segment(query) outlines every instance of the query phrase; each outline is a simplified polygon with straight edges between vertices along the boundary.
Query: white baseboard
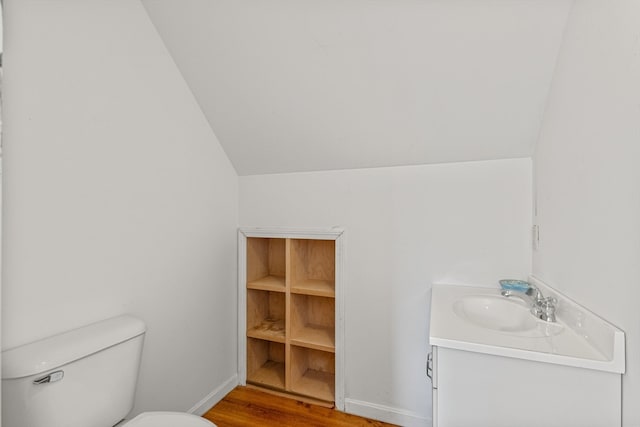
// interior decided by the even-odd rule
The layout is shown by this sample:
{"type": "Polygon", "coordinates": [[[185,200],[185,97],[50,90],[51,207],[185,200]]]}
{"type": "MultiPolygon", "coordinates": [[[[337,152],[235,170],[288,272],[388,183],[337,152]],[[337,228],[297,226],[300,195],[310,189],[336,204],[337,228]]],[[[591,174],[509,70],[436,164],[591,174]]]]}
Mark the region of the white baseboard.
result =
{"type": "Polygon", "coordinates": [[[356,415],[406,427],[422,427],[431,426],[432,422],[431,418],[427,418],[417,413],[397,408],[346,398],[345,401],[345,412],[356,415]]]}
{"type": "Polygon", "coordinates": [[[235,374],[211,392],[189,410],[186,412],[200,416],[201,416],[214,406],[238,385],[238,375],[235,374]]]}
{"type": "MultiPolygon", "coordinates": [[[[393,407],[386,406],[358,400],[345,398],[345,412],[351,414],[402,426],[407,427],[426,427],[432,425],[432,420],[417,413],[393,407]]],[[[200,416],[207,412],[210,408],[214,406],[238,385],[238,375],[235,374],[211,392],[189,410],[186,412],[200,416]]]]}

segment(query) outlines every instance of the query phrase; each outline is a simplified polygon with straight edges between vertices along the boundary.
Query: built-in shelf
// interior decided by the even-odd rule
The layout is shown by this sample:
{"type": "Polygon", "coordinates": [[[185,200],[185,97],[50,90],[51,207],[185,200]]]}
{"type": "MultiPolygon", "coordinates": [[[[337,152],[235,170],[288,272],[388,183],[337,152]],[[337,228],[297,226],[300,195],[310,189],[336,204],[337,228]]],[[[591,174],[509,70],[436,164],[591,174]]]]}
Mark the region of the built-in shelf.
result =
{"type": "Polygon", "coordinates": [[[291,328],[290,335],[292,344],[298,345],[319,350],[335,352],[335,306],[333,298],[323,297],[308,295],[292,294],[290,311],[291,321],[291,328]]]}
{"type": "Polygon", "coordinates": [[[247,282],[247,289],[263,290],[277,292],[286,292],[285,277],[271,276],[271,275],[262,278],[247,282]]]}
{"type": "Polygon", "coordinates": [[[280,292],[285,292],[286,245],[285,239],[261,238],[252,238],[247,240],[247,288],[280,292]]]}
{"type": "Polygon", "coordinates": [[[285,342],[286,300],[285,293],[252,289],[247,289],[247,336],[284,343],[285,342]]]}
{"type": "Polygon", "coordinates": [[[291,293],[328,297],[332,298],[335,297],[335,287],[333,281],[316,279],[308,279],[304,280],[301,280],[291,286],[291,293]]]}
{"type": "Polygon", "coordinates": [[[264,386],[278,390],[285,390],[285,365],[283,362],[267,361],[247,377],[247,381],[255,385],[264,386]]]}
{"type": "Polygon", "coordinates": [[[328,297],[335,297],[335,245],[333,241],[323,240],[291,239],[291,292],[295,293],[328,297]]]}
{"type": "Polygon", "coordinates": [[[247,383],[329,402],[335,401],[335,319],[336,315],[335,266],[335,240],[249,237],[247,241],[246,290],[247,383]]]}
{"type": "Polygon", "coordinates": [[[311,349],[291,346],[291,365],[290,369],[291,381],[291,390],[296,393],[314,397],[326,401],[333,401],[335,398],[335,354],[311,349]]]}
{"type": "Polygon", "coordinates": [[[254,384],[281,390],[285,389],[285,344],[251,338],[247,338],[247,381],[254,384]]]}
{"type": "Polygon", "coordinates": [[[291,344],[314,349],[330,352],[335,352],[335,336],[334,331],[331,327],[309,324],[304,327],[297,330],[292,336],[290,340],[291,344]]]}
{"type": "Polygon", "coordinates": [[[285,343],[285,321],[282,319],[274,319],[268,318],[263,320],[257,325],[247,330],[247,336],[249,337],[284,343],[285,343]]]}
{"type": "Polygon", "coordinates": [[[304,395],[314,397],[321,400],[330,401],[334,400],[335,379],[335,374],[308,369],[303,374],[298,380],[293,383],[292,387],[292,391],[304,395]]]}

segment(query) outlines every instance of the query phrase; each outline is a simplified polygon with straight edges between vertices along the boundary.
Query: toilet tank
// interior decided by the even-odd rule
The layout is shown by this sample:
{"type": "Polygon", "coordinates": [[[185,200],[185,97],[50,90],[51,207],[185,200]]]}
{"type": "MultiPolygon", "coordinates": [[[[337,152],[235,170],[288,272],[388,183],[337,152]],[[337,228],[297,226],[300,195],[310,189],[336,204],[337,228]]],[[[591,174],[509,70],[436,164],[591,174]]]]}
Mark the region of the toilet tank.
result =
{"type": "Polygon", "coordinates": [[[129,315],[122,315],[2,352],[2,427],[111,427],[123,419],[132,409],[145,329],[145,325],[141,320],[129,315]]]}

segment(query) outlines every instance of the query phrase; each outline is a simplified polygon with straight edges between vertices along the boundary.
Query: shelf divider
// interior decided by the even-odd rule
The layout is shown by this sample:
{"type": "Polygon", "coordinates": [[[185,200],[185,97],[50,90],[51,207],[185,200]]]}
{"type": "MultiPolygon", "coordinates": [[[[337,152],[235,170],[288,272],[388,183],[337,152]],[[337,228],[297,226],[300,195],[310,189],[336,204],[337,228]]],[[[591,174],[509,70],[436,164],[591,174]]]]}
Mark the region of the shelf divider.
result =
{"type": "Polygon", "coordinates": [[[290,313],[292,312],[291,299],[292,266],[292,243],[290,238],[285,239],[285,288],[286,286],[285,301],[286,318],[285,329],[285,389],[290,392],[292,387],[291,381],[292,373],[292,367],[291,347],[290,343],[292,327],[291,324],[291,317],[290,313]]]}

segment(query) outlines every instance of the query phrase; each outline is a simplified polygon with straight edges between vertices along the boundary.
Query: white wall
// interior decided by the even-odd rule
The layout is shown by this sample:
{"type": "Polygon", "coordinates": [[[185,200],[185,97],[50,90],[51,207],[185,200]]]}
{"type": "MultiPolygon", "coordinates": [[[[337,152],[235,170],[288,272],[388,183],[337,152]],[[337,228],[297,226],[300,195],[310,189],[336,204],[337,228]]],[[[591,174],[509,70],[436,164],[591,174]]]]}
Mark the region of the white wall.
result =
{"type": "Polygon", "coordinates": [[[534,160],[537,213],[535,220],[540,227],[540,248],[533,255],[533,273],[624,330],[627,338],[627,372],[623,379],[623,420],[626,427],[640,426],[640,312],[637,305],[640,298],[640,159],[640,1],[576,1],[571,14],[557,67],[541,134],[534,160]]]}
{"type": "Polygon", "coordinates": [[[5,43],[4,213],[2,327],[3,348],[9,348],[127,311],[144,319],[148,326],[135,412],[152,409],[187,410],[236,373],[236,276],[237,176],[138,0],[6,0],[5,43]]]}
{"type": "Polygon", "coordinates": [[[426,425],[431,416],[431,390],[424,369],[427,352],[430,291],[432,283],[447,283],[497,286],[497,280],[506,277],[525,278],[530,271],[531,169],[530,159],[507,160],[437,165],[240,177],[240,222],[242,226],[329,227],[336,225],[345,227],[346,397],[347,410],[379,417],[405,425],[426,425]],[[381,412],[369,405],[382,405],[381,412]]]}

